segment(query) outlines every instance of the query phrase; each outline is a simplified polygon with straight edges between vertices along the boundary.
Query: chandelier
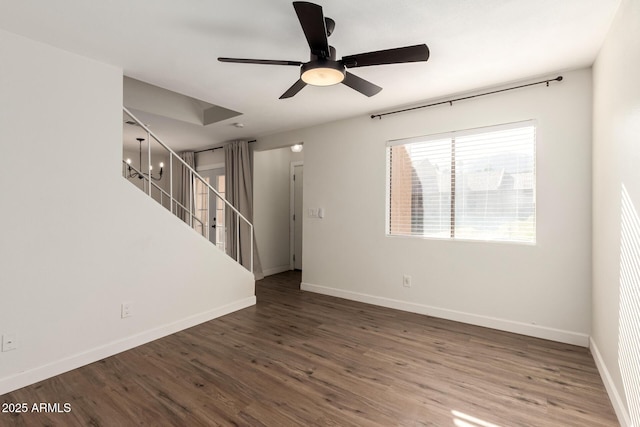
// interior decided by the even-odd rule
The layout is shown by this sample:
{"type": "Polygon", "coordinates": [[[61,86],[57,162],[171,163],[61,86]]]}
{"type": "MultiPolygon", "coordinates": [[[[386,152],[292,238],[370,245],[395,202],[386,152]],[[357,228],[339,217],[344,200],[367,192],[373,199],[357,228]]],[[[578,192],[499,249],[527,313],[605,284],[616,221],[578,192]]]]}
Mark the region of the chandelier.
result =
{"type": "MultiPolygon", "coordinates": [[[[130,158],[126,158],[126,162],[128,165],[128,174],[127,178],[135,178],[144,179],[142,178],[152,179],[158,181],[162,178],[164,165],[163,162],[159,162],[160,170],[158,176],[153,175],[152,172],[153,166],[149,163],[149,173],[140,172],[130,165],[132,162],[130,158]]],[[[139,143],[139,165],[142,170],[142,143],[144,140],[144,138],[136,138],[139,143]]]]}

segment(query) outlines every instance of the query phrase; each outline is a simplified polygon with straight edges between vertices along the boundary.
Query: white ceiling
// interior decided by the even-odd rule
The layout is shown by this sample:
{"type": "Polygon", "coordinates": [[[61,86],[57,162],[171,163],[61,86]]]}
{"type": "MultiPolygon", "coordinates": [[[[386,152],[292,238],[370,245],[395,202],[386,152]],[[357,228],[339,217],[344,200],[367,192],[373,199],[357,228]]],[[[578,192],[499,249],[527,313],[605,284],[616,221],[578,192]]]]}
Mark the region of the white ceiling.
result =
{"type": "Polygon", "coordinates": [[[322,88],[308,86],[292,99],[278,100],[279,96],[297,80],[299,72],[296,67],[219,63],[218,56],[307,61],[309,50],[290,0],[109,0],[0,0],[0,28],[123,68],[127,76],[245,114],[205,127],[138,112],[157,134],[176,149],[196,149],[237,138],[253,139],[267,134],[385,110],[447,95],[591,65],[602,43],[620,0],[315,0],[337,24],[329,43],[336,47],[338,56],[424,43],[430,47],[431,56],[428,62],[351,69],[353,73],[384,88],[378,95],[368,98],[343,85],[322,88]],[[231,126],[242,121],[244,129],[231,126]]]}

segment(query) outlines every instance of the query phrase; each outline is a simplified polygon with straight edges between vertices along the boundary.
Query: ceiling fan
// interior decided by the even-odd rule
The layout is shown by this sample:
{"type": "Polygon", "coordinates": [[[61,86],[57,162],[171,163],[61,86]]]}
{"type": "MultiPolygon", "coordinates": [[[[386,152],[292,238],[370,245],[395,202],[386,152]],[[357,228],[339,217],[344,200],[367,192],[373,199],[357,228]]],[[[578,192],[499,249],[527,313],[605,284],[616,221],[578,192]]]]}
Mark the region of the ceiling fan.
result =
{"type": "Polygon", "coordinates": [[[369,97],[381,92],[382,88],[349,72],[345,69],[377,65],[427,61],[429,57],[429,50],[426,44],[390,49],[345,56],[336,61],[336,49],[328,44],[328,38],[332,33],[335,27],[335,21],[328,17],[324,17],[322,7],[310,2],[294,1],[293,5],[310,48],[310,60],[307,62],[280,60],[250,59],[218,57],[218,61],[235,63],[300,66],[300,78],[279,99],[292,97],[308,84],[316,86],[327,86],[342,83],[355,90],[369,97]]]}

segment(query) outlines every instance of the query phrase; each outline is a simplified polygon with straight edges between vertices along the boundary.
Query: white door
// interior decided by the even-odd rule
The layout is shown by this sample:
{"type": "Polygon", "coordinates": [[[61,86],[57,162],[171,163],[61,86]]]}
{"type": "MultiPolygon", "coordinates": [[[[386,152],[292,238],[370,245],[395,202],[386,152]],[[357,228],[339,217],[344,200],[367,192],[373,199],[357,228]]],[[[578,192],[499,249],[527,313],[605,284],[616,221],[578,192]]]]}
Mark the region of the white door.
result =
{"type": "Polygon", "coordinates": [[[293,175],[294,179],[293,186],[294,190],[293,193],[294,197],[293,204],[294,211],[293,214],[294,224],[293,228],[294,232],[293,241],[293,259],[294,269],[298,270],[302,270],[302,242],[303,220],[303,165],[294,165],[294,171],[293,175]]]}
{"type": "MultiPolygon", "coordinates": [[[[211,192],[209,195],[208,218],[209,234],[209,240],[223,250],[225,249],[225,207],[223,202],[211,192]]],[[[198,173],[223,197],[225,196],[225,173],[224,168],[215,168],[217,169],[200,170],[198,173]]]]}

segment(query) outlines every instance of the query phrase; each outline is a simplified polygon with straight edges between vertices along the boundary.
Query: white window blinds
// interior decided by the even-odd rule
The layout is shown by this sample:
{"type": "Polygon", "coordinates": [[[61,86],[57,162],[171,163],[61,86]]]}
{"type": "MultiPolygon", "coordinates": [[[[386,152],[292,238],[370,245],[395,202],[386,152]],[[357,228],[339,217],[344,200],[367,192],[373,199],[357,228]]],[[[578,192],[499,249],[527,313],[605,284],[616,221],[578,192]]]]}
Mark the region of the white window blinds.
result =
{"type": "Polygon", "coordinates": [[[532,121],[518,123],[389,142],[387,146],[388,170],[388,187],[387,234],[392,235],[535,243],[535,127],[532,121]]]}

